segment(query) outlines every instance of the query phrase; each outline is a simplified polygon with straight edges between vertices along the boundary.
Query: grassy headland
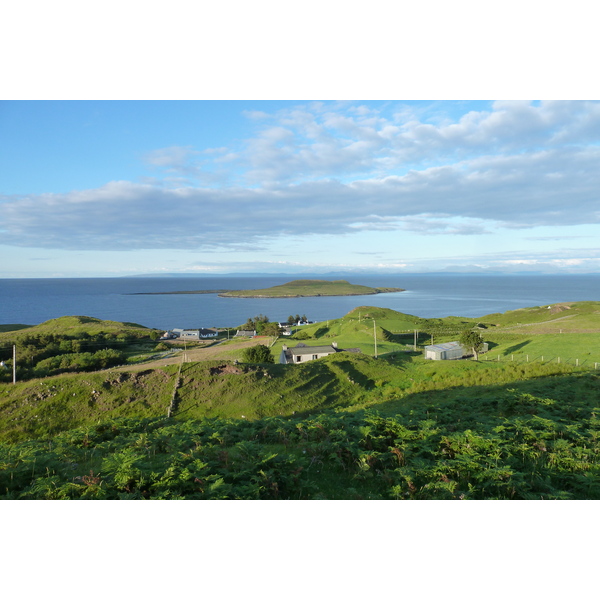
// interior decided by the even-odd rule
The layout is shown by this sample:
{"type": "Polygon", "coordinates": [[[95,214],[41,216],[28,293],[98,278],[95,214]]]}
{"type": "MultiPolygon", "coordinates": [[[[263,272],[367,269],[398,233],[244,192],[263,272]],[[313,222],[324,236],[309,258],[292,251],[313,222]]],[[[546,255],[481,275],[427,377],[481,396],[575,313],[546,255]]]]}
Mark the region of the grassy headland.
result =
{"type": "Polygon", "coordinates": [[[329,281],[323,280],[296,280],[284,284],[263,289],[229,291],[218,295],[225,297],[256,298],[283,298],[321,296],[341,296],[370,295],[374,294],[405,291],[400,288],[374,288],[367,286],[352,284],[344,280],[329,281]]]}

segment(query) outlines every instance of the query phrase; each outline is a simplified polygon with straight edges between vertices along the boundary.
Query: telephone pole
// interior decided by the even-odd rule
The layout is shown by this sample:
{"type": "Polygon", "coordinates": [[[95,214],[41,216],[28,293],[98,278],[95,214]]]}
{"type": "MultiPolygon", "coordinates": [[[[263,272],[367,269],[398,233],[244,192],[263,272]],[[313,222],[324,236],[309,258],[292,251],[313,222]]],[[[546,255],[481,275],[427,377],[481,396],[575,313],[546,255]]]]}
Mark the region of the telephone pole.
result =
{"type": "Polygon", "coordinates": [[[375,356],[373,357],[377,358],[377,347],[376,328],[376,323],[374,319],[373,318],[374,330],[374,342],[375,356]]]}
{"type": "Polygon", "coordinates": [[[13,345],[13,385],[16,384],[16,345],[13,345]]]}

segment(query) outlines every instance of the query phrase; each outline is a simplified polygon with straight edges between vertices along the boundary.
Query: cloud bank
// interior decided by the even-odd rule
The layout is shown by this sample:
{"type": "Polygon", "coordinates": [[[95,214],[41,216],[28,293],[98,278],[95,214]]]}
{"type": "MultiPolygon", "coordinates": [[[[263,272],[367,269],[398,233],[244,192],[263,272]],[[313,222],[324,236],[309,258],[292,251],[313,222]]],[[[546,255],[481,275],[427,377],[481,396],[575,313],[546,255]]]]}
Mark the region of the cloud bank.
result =
{"type": "Polygon", "coordinates": [[[365,230],[408,230],[424,234],[469,235],[485,234],[490,224],[510,229],[599,223],[600,219],[600,102],[496,102],[489,111],[469,112],[456,119],[431,111],[399,106],[377,108],[349,103],[313,103],[273,113],[247,114],[255,128],[254,135],[229,148],[195,148],[183,145],[149,150],[142,160],[165,175],[151,183],[115,180],[97,188],[63,193],[0,197],[0,236],[4,245],[60,249],[121,250],[173,248],[216,249],[247,249],[281,237],[321,234],[346,235],[365,230]],[[451,219],[464,219],[459,226],[451,219]]]}

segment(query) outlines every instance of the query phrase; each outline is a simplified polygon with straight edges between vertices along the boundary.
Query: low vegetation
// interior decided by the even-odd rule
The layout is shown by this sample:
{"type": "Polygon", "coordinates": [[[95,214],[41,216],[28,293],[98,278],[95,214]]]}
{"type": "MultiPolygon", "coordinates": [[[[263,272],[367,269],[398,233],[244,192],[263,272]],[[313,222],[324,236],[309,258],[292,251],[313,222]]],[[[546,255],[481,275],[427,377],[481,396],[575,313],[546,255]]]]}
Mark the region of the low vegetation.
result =
{"type": "MultiPolygon", "coordinates": [[[[63,317],[30,327],[21,327],[0,333],[0,360],[4,361],[7,367],[12,368],[12,346],[18,347],[17,372],[19,380],[47,376],[67,372],[92,371],[126,363],[129,358],[154,349],[160,333],[137,324],[108,321],[87,317],[63,317]]],[[[0,381],[8,381],[11,376],[8,369],[0,370],[0,381]]]]}
{"type": "Polygon", "coordinates": [[[456,317],[424,319],[384,309],[361,306],[342,318],[298,327],[308,346],[337,342],[339,347],[361,347],[362,354],[340,353],[300,365],[274,365],[283,343],[293,345],[293,338],[280,339],[274,346],[224,343],[221,357],[213,348],[205,350],[210,360],[201,360],[203,349],[196,352],[194,361],[133,371],[128,366],[83,373],[52,364],[61,354],[41,358],[43,334],[48,346],[72,344],[63,356],[77,362],[90,348],[72,346],[87,339],[77,327],[94,327],[87,336],[128,334],[124,349],[136,344],[154,344],[149,330],[132,324],[83,323],[70,316],[62,329],[54,324],[3,332],[1,340],[15,340],[20,352],[34,339],[31,368],[65,369],[54,375],[0,383],[0,497],[8,499],[44,498],[383,499],[599,499],[600,495],[600,373],[594,366],[600,362],[600,302],[532,308],[473,320],[456,317]],[[458,340],[463,331],[475,331],[491,348],[477,360],[426,361],[421,346],[431,342],[458,340]]]}
{"type": "Polygon", "coordinates": [[[230,291],[219,295],[226,297],[278,298],[295,297],[318,296],[337,296],[368,295],[389,292],[394,292],[405,291],[399,288],[374,288],[367,286],[352,284],[344,280],[329,281],[323,280],[296,280],[284,284],[264,289],[230,291]]]}

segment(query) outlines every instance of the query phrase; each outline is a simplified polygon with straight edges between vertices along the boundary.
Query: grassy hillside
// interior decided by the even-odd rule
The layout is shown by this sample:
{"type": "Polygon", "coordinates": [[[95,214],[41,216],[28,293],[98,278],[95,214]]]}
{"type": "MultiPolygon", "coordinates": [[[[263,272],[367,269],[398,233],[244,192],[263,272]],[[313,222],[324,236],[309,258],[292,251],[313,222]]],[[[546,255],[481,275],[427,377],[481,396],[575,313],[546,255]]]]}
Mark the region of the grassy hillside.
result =
{"type": "MultiPolygon", "coordinates": [[[[236,363],[246,345],[227,344],[193,351],[194,361],[135,371],[123,368],[86,373],[70,373],[0,385],[0,498],[361,498],[434,499],[485,498],[528,499],[600,498],[600,370],[594,370],[594,361],[600,362],[600,303],[588,302],[524,309],[474,320],[461,318],[423,319],[387,309],[362,306],[337,319],[299,328],[308,346],[338,342],[339,347],[361,347],[363,354],[339,353],[310,363],[294,365],[236,363]],[[414,330],[419,330],[418,345],[454,339],[463,328],[478,326],[491,351],[479,361],[425,361],[420,347],[413,352],[414,330]],[[374,319],[379,359],[374,359],[374,319]]],[[[37,326],[48,328],[37,335],[59,335],[92,327],[86,335],[100,335],[114,325],[94,319],[69,317],[37,326]]],[[[145,336],[151,331],[132,324],[116,324],[111,334],[128,329],[145,336]]],[[[276,358],[282,343],[295,345],[294,339],[280,339],[271,349],[276,358]]]]}
{"type": "Polygon", "coordinates": [[[331,281],[321,280],[297,280],[269,288],[249,290],[241,290],[222,293],[221,296],[228,297],[280,298],[293,297],[318,296],[335,296],[368,295],[386,292],[391,292],[404,291],[399,288],[374,288],[367,286],[352,284],[344,280],[331,281]]]}
{"type": "Polygon", "coordinates": [[[126,323],[104,320],[83,316],[66,316],[47,321],[34,326],[21,326],[17,325],[9,326],[15,328],[0,332],[0,343],[6,340],[19,340],[27,336],[36,335],[59,334],[65,336],[79,337],[83,334],[94,335],[101,333],[114,333],[123,334],[130,333],[138,335],[148,335],[151,330],[141,325],[133,323],[126,323]]]}
{"type": "Polygon", "coordinates": [[[481,360],[515,360],[519,362],[533,361],[544,362],[560,360],[593,368],[600,360],[600,302],[578,302],[572,303],[522,309],[501,314],[487,315],[478,319],[451,317],[440,319],[425,319],[384,308],[365,306],[358,307],[341,318],[298,328],[294,336],[286,340],[282,338],[273,346],[273,354],[277,359],[283,344],[293,346],[300,341],[308,345],[321,345],[336,342],[340,348],[359,347],[363,353],[374,355],[375,348],[373,320],[377,339],[377,351],[379,356],[411,350],[414,346],[416,332],[417,347],[421,350],[424,345],[454,341],[458,339],[462,330],[476,326],[491,350],[481,360]]]}
{"type": "Polygon", "coordinates": [[[33,326],[0,333],[0,360],[6,362],[6,368],[0,370],[0,381],[11,380],[13,346],[17,347],[17,379],[21,380],[52,375],[63,372],[90,371],[122,364],[154,351],[157,345],[155,341],[159,332],[133,323],[123,323],[78,316],[55,319],[33,326]]]}
{"type": "Polygon", "coordinates": [[[0,446],[0,497],[10,499],[28,498],[155,499],[189,498],[194,499],[600,499],[600,464],[598,448],[600,433],[598,378],[590,374],[571,374],[477,389],[479,393],[441,392],[415,395],[402,405],[377,405],[378,410],[322,411],[314,416],[268,417],[253,421],[248,419],[113,419],[80,427],[44,440],[0,446]]]}
{"type": "Polygon", "coordinates": [[[526,329],[538,333],[553,333],[562,331],[581,332],[591,329],[597,330],[600,324],[600,302],[595,301],[567,302],[535,307],[524,308],[506,312],[487,315],[480,320],[491,323],[498,327],[509,328],[517,330],[526,329]]]}
{"type": "Polygon", "coordinates": [[[196,362],[139,371],[111,370],[92,373],[66,374],[12,384],[0,384],[0,440],[13,441],[47,437],[68,429],[118,417],[153,417],[166,415],[176,389],[176,409],[173,416],[178,419],[233,418],[253,420],[271,416],[288,416],[312,413],[326,409],[354,410],[383,405],[393,411],[417,399],[419,404],[429,392],[450,392],[455,389],[474,388],[580,372],[572,366],[564,364],[525,364],[468,361],[437,363],[422,360],[420,356],[405,353],[378,360],[365,355],[339,353],[320,360],[298,365],[245,365],[223,360],[196,362]]]}

